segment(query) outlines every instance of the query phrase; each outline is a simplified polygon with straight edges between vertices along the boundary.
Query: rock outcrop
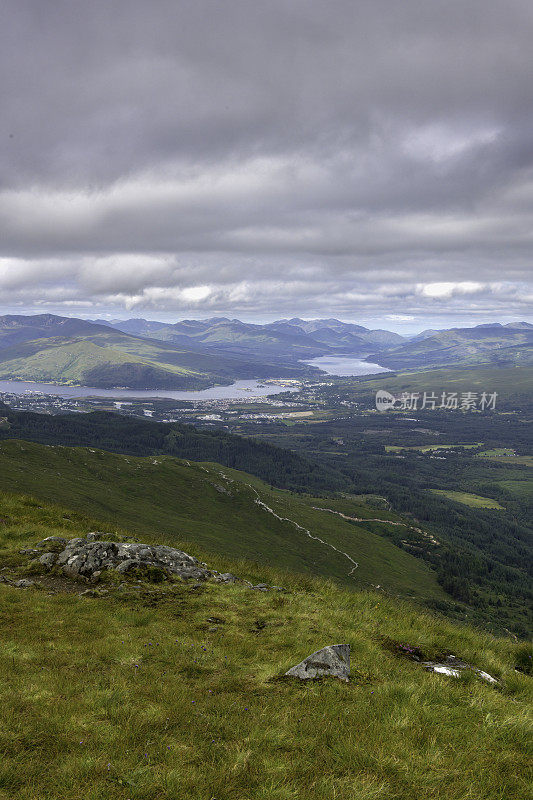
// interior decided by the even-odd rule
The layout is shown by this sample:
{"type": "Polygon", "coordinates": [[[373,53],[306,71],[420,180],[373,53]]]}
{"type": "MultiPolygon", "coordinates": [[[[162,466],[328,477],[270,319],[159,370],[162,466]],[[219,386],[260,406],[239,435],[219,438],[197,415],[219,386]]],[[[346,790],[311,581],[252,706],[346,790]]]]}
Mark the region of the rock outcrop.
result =
{"type": "MultiPolygon", "coordinates": [[[[48,537],[32,547],[19,550],[20,554],[31,557],[30,566],[45,571],[60,572],[68,578],[93,583],[97,583],[104,572],[112,571],[124,575],[133,571],[136,578],[152,583],[162,581],[168,578],[191,579],[196,582],[190,588],[199,587],[201,582],[211,579],[218,584],[237,584],[257,591],[286,591],[281,587],[262,583],[255,585],[230,573],[219,573],[194,557],[178,549],[163,545],[152,545],[136,542],[123,542],[109,541],[105,533],[96,531],[77,538],[70,539],[54,536],[48,537]]],[[[0,576],[0,582],[13,583],[7,576],[0,576]]]]}
{"type": "MultiPolygon", "coordinates": [[[[194,557],[180,550],[162,545],[155,546],[138,543],[125,543],[101,540],[99,533],[92,533],[83,538],[75,538],[65,542],[59,553],[45,552],[36,561],[45,568],[59,567],[63,574],[74,579],[82,578],[91,581],[97,581],[104,570],[115,570],[122,574],[138,569],[148,574],[155,580],[173,576],[185,579],[205,580],[213,574],[194,557]]],[[[45,539],[40,546],[48,547],[51,542],[45,539]]]]}
{"type": "Polygon", "coordinates": [[[347,643],[346,644],[332,645],[315,652],[298,664],[287,671],[284,675],[304,680],[325,677],[334,677],[348,682],[350,674],[350,647],[347,643]]]}

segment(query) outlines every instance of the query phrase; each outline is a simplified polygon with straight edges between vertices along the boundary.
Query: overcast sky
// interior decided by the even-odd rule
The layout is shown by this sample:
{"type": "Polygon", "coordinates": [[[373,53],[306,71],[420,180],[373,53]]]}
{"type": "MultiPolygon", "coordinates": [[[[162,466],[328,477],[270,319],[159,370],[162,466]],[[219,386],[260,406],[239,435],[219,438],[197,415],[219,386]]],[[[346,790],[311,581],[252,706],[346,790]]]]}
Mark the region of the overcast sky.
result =
{"type": "Polygon", "coordinates": [[[306,317],[331,316],[399,330],[533,318],[533,0],[113,0],[4,0],[0,14],[0,312],[173,319],[225,314],[258,321],[296,315],[306,317]]]}

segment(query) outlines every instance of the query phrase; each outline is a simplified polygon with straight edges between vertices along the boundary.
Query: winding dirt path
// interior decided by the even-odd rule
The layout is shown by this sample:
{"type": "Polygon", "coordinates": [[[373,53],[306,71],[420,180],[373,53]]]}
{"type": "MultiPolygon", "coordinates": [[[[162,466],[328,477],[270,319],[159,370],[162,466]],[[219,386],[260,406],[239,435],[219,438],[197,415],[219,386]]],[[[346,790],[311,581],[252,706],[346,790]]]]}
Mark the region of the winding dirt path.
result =
{"type": "MultiPolygon", "coordinates": [[[[347,559],[353,565],[348,574],[349,577],[360,565],[350,555],[328,542],[319,537],[314,535],[308,530],[292,519],[280,516],[269,506],[263,501],[255,487],[249,484],[245,484],[255,495],[254,502],[277,519],[279,521],[291,524],[299,531],[311,539],[316,541],[333,550],[347,559]]],[[[221,477],[230,483],[234,483],[233,479],[229,478],[224,472],[218,472],[221,477]]]]}
{"type": "Polygon", "coordinates": [[[404,522],[393,521],[374,518],[359,518],[346,515],[339,511],[327,508],[313,506],[312,509],[319,510],[335,514],[348,521],[363,522],[367,522],[374,521],[391,525],[404,527],[422,535],[426,539],[434,545],[439,545],[440,543],[433,535],[419,528],[404,522]]]}
{"type": "Polygon", "coordinates": [[[389,524],[398,526],[411,527],[405,523],[390,520],[386,520],[374,518],[359,518],[346,515],[339,511],[327,508],[321,507],[316,507],[312,506],[313,509],[328,512],[339,516],[346,520],[360,522],[364,522],[375,521],[389,524]]]}
{"type": "Polygon", "coordinates": [[[357,569],[359,565],[350,555],[343,551],[342,551],[332,544],[315,535],[295,521],[288,518],[282,517],[278,514],[261,499],[255,487],[248,485],[256,495],[254,502],[276,518],[278,520],[282,522],[287,522],[295,526],[298,530],[311,539],[317,541],[327,547],[335,551],[346,558],[352,565],[352,567],[348,574],[349,576],[357,569]]]}

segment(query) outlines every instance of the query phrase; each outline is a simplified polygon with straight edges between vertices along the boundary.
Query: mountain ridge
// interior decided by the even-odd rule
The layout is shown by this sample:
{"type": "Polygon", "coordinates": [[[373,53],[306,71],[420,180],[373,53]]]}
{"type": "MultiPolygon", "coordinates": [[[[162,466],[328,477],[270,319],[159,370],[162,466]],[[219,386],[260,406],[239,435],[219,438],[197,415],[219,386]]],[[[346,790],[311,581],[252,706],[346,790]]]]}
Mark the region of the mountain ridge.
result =
{"type": "Polygon", "coordinates": [[[184,319],[172,324],[142,319],[97,321],[43,314],[39,315],[7,315],[0,317],[0,378],[86,385],[101,388],[166,389],[203,389],[216,384],[229,384],[238,379],[284,378],[303,379],[319,375],[320,371],[307,363],[320,356],[356,356],[392,369],[427,368],[450,365],[533,363],[533,325],[527,322],[482,324],[471,328],[429,329],[409,339],[383,329],[370,330],[359,325],[334,319],[303,320],[299,318],[284,319],[265,324],[255,324],[220,316],[205,320],[184,319]]]}
{"type": "Polygon", "coordinates": [[[47,315],[22,316],[8,315],[0,318],[0,378],[89,385],[101,388],[126,387],[135,388],[202,389],[215,384],[228,384],[239,378],[249,379],[266,378],[291,378],[312,374],[312,369],[294,359],[290,361],[247,354],[228,353],[224,355],[176,343],[161,341],[126,333],[109,326],[84,320],[47,315]]]}

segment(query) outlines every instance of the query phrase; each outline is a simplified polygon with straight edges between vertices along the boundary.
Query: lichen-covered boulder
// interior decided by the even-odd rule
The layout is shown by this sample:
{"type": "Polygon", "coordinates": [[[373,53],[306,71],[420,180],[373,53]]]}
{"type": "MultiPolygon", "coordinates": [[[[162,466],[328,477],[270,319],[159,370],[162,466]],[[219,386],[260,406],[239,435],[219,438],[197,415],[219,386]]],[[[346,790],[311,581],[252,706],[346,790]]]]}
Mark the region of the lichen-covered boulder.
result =
{"type": "Polygon", "coordinates": [[[55,564],[58,557],[56,553],[52,552],[46,552],[37,559],[38,563],[43,566],[47,569],[51,569],[55,564]]]}
{"type": "Polygon", "coordinates": [[[56,563],[65,575],[75,579],[83,578],[96,581],[104,570],[116,570],[121,573],[126,573],[133,569],[156,570],[167,576],[174,576],[184,579],[206,580],[212,573],[194,557],[182,551],[163,545],[154,546],[140,543],[124,543],[98,540],[93,536],[89,538],[77,538],[70,540],[59,554],[56,563]]]}
{"type": "Polygon", "coordinates": [[[284,675],[304,680],[325,677],[334,677],[348,682],[350,671],[350,646],[347,644],[339,644],[325,647],[315,652],[299,663],[287,671],[284,675]]]}

